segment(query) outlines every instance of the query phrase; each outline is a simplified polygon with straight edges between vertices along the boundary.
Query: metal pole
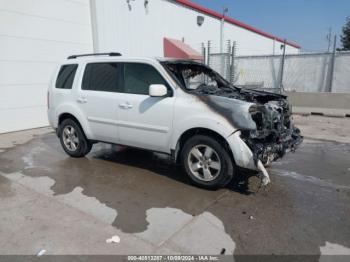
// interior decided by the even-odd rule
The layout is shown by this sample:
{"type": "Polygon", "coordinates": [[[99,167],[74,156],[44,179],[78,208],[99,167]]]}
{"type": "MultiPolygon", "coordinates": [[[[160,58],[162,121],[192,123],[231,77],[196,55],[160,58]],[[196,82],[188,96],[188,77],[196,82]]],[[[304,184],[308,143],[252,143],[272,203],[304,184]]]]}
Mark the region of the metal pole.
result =
{"type": "Polygon", "coordinates": [[[234,41],[232,45],[231,56],[231,60],[230,75],[230,83],[233,84],[234,80],[234,66],[235,50],[236,42],[234,41]]]}
{"type": "Polygon", "coordinates": [[[329,83],[328,92],[332,92],[333,86],[333,81],[335,66],[336,50],[337,38],[336,34],[334,37],[333,50],[330,68],[330,72],[329,83]]]}
{"type": "Polygon", "coordinates": [[[205,65],[207,60],[206,55],[206,49],[204,45],[203,48],[203,58],[204,60],[203,62],[205,65]]]}
{"type": "Polygon", "coordinates": [[[279,87],[279,91],[281,94],[284,89],[283,83],[284,71],[285,60],[286,52],[286,42],[287,42],[285,38],[283,45],[283,53],[281,63],[281,67],[280,80],[279,87]]]}
{"type": "Polygon", "coordinates": [[[332,28],[329,28],[329,31],[327,35],[328,46],[327,50],[328,54],[330,51],[332,39],[331,40],[332,36],[332,28]]]}
{"type": "Polygon", "coordinates": [[[96,10],[97,9],[96,4],[96,0],[90,0],[90,13],[91,21],[92,33],[93,47],[93,51],[94,53],[98,53],[100,51],[99,46],[98,28],[98,24],[96,10]]]}
{"type": "Polygon", "coordinates": [[[205,44],[203,43],[201,43],[202,54],[203,58],[203,62],[205,65],[206,61],[206,51],[205,44]]]}
{"type": "Polygon", "coordinates": [[[211,47],[211,42],[209,39],[207,46],[207,65],[210,66],[210,61],[211,47]]]}
{"type": "Polygon", "coordinates": [[[220,72],[223,77],[224,72],[224,68],[223,49],[224,34],[224,30],[225,14],[226,13],[228,12],[228,8],[224,8],[223,11],[222,17],[220,25],[220,48],[221,64],[221,68],[220,72]]]}
{"type": "Polygon", "coordinates": [[[225,53],[225,58],[224,56],[225,60],[224,62],[225,66],[225,77],[227,81],[230,81],[230,68],[231,66],[230,61],[231,45],[231,40],[227,40],[227,49],[225,53]]]}
{"type": "Polygon", "coordinates": [[[220,22],[220,53],[223,53],[223,36],[224,38],[223,34],[224,20],[224,16],[223,16],[220,22]]]}

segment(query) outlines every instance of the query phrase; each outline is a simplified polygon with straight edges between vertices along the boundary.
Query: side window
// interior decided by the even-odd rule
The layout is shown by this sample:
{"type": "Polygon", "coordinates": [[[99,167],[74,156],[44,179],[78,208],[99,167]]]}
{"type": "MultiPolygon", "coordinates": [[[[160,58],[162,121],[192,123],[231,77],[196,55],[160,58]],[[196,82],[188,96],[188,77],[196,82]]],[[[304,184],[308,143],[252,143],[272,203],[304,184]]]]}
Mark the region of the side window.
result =
{"type": "Polygon", "coordinates": [[[150,65],[146,64],[136,63],[124,63],[124,93],[141,94],[149,95],[149,86],[152,84],[162,84],[168,86],[166,82],[156,69],[150,65]]]}
{"type": "Polygon", "coordinates": [[[76,64],[71,64],[69,65],[64,65],[60,68],[56,82],[56,88],[63,89],[72,89],[72,87],[74,79],[78,65],[76,64]]]}
{"type": "Polygon", "coordinates": [[[119,80],[118,71],[118,67],[119,67],[118,63],[91,63],[86,65],[86,66],[83,78],[82,87],[83,90],[101,91],[112,92],[118,92],[119,80]]]}

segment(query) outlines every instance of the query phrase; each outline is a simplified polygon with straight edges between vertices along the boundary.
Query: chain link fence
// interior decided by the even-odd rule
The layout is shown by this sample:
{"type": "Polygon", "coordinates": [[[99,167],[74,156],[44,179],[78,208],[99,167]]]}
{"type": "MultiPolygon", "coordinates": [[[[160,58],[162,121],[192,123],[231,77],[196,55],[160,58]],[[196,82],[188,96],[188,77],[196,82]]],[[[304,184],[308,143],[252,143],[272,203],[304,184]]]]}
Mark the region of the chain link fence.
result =
{"type": "Polygon", "coordinates": [[[205,63],[218,72],[226,79],[235,85],[247,88],[257,88],[266,89],[274,92],[285,91],[308,92],[323,92],[350,93],[350,52],[319,53],[290,55],[246,56],[236,56],[236,44],[232,41],[227,41],[223,53],[219,52],[219,48],[210,41],[201,45],[201,51],[205,59],[205,63]]]}

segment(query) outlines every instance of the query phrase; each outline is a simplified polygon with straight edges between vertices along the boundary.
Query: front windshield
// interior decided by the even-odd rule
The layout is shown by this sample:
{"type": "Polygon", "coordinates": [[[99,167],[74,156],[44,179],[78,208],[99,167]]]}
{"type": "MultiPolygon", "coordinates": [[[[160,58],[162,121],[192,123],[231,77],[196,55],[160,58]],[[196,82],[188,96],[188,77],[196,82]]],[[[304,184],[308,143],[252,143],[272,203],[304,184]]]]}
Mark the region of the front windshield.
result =
{"type": "Polygon", "coordinates": [[[182,75],[185,85],[186,89],[190,90],[194,90],[198,88],[203,85],[209,86],[213,86],[218,88],[218,83],[215,79],[215,77],[212,77],[206,73],[202,72],[198,72],[194,73],[189,68],[188,70],[182,71],[182,75]]]}
{"type": "Polygon", "coordinates": [[[211,89],[218,89],[230,87],[230,84],[217,73],[208,67],[194,62],[164,62],[163,64],[177,82],[188,91],[192,91],[200,89],[204,87],[210,86],[211,89]]]}

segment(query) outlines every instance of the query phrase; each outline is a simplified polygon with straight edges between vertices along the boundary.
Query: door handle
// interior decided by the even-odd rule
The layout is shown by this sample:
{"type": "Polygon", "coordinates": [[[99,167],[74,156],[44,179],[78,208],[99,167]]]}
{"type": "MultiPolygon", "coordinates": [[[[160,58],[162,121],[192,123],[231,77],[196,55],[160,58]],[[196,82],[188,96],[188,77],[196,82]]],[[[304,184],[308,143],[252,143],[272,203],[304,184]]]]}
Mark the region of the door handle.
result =
{"type": "Polygon", "coordinates": [[[131,109],[133,107],[132,104],[131,104],[128,102],[120,104],[119,103],[119,107],[122,109],[131,109]]]}
{"type": "Polygon", "coordinates": [[[83,104],[83,103],[87,103],[87,99],[84,97],[79,97],[78,99],[77,97],[77,102],[83,104]]]}

